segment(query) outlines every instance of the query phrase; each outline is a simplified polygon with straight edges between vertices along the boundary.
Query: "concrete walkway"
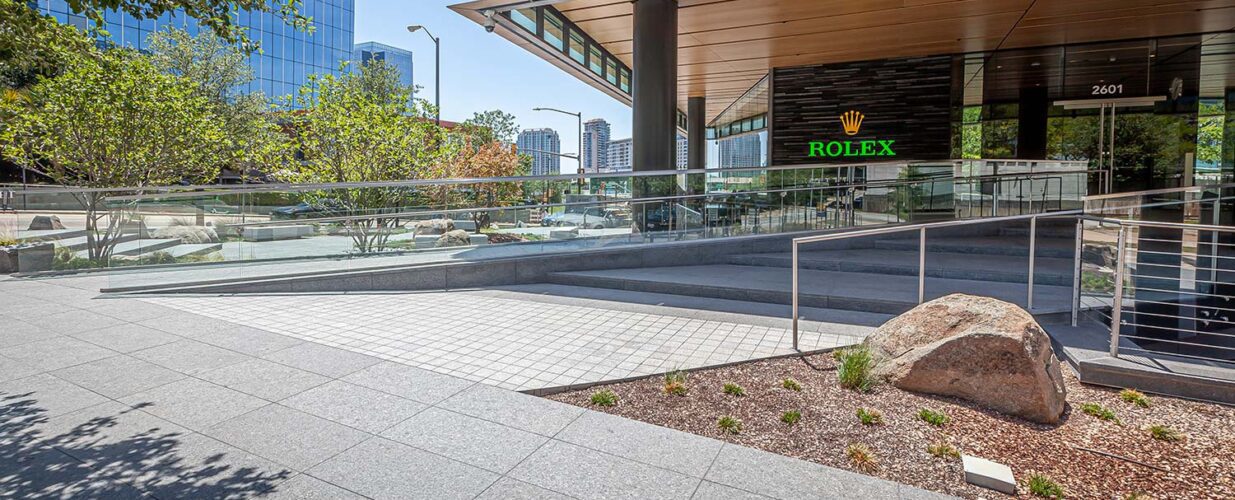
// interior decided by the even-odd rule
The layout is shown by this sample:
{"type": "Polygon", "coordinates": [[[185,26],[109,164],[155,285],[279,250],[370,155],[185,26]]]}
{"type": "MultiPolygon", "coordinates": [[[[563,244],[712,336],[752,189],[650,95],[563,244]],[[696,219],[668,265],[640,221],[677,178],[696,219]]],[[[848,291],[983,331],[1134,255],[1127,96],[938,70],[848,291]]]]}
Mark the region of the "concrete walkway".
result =
{"type": "MultiPolygon", "coordinates": [[[[0,495],[21,497],[308,498],[928,498],[933,494],[893,483],[562,404],[363,353],[239,324],[229,304],[193,303],[201,312],[232,317],[225,321],[137,299],[96,300],[100,277],[39,281],[0,280],[0,495]]],[[[364,322],[350,316],[326,327],[343,334],[364,322]]],[[[316,297],[317,309],[348,297],[316,297]]],[[[342,302],[363,312],[370,304],[342,302]]]]}

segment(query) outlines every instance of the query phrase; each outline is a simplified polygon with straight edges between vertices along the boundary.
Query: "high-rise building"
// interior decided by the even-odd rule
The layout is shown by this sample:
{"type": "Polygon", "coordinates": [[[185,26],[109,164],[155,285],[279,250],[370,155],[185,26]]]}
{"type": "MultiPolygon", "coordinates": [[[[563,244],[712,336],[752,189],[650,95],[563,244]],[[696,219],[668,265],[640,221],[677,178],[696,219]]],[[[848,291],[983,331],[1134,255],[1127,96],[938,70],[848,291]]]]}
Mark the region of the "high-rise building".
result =
{"type": "Polygon", "coordinates": [[[559,135],[555,130],[547,128],[540,128],[536,129],[526,129],[520,132],[517,139],[516,147],[520,154],[529,154],[533,160],[530,175],[536,176],[549,175],[556,175],[560,173],[560,140],[559,135]]]}
{"type": "MultiPolygon", "coordinates": [[[[606,167],[600,171],[615,172],[633,171],[632,160],[632,138],[609,141],[606,167]]],[[[681,169],[687,168],[687,141],[684,136],[678,135],[676,146],[676,168],[681,169]]]]}
{"type": "Polygon", "coordinates": [[[601,117],[584,122],[583,143],[583,167],[586,172],[592,173],[601,171],[606,168],[608,157],[608,148],[610,141],[610,124],[601,117]]]}
{"type": "Polygon", "coordinates": [[[763,167],[763,155],[762,140],[760,134],[752,133],[718,140],[718,168],[763,167]]]}
{"type": "MultiPolygon", "coordinates": [[[[285,23],[278,13],[250,12],[239,11],[234,14],[236,24],[248,29],[248,38],[260,44],[262,51],[250,53],[248,61],[254,72],[255,79],[242,90],[246,92],[263,92],[272,99],[293,94],[314,74],[339,74],[339,64],[351,58],[353,44],[354,0],[305,0],[301,5],[302,14],[313,19],[314,32],[300,31],[285,23]]],[[[104,13],[105,27],[113,44],[144,50],[148,47],[150,33],[174,26],[195,35],[201,30],[196,21],[179,12],[166,14],[157,19],[140,20],[124,13],[109,10],[104,13]]],[[[60,22],[85,30],[91,23],[83,16],[73,14],[65,0],[31,0],[39,11],[52,16],[60,22]]]]}
{"type": "Polygon", "coordinates": [[[361,65],[374,60],[379,60],[394,68],[398,74],[400,84],[404,86],[413,86],[413,52],[403,49],[371,41],[354,44],[352,56],[353,71],[361,65]]]}

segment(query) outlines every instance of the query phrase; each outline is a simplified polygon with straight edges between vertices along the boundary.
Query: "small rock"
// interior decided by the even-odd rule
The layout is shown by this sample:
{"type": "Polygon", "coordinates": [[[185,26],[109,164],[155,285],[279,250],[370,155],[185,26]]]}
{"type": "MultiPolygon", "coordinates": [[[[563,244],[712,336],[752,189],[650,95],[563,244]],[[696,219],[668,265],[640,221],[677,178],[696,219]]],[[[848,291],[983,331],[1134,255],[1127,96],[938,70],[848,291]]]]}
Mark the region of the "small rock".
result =
{"type": "Polygon", "coordinates": [[[470,245],[470,235],[467,231],[461,230],[452,230],[442,235],[437,241],[435,245],[437,247],[445,247],[466,246],[470,245]]]}
{"type": "Polygon", "coordinates": [[[1012,471],[1007,465],[981,458],[962,454],[962,460],[966,482],[982,487],[1008,494],[1015,494],[1016,484],[1012,471]]]}
{"type": "Polygon", "coordinates": [[[414,235],[439,235],[444,234],[455,229],[453,221],[449,219],[432,219],[413,222],[410,226],[414,235]]]}
{"type": "Polygon", "coordinates": [[[30,230],[54,230],[65,229],[65,226],[63,225],[58,217],[59,216],[37,216],[33,217],[28,228],[30,230]]]}

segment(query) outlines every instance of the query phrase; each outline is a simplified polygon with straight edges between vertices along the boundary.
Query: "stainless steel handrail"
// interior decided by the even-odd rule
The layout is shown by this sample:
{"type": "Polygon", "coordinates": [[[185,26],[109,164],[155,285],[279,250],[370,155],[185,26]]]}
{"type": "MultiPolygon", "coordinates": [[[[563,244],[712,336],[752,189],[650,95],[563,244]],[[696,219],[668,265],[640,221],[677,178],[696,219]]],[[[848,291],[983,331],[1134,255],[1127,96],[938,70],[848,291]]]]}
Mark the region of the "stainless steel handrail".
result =
{"type": "Polygon", "coordinates": [[[1122,192],[1097,195],[1088,195],[1082,197],[1082,201],[1094,201],[1137,196],[1146,196],[1162,194],[1169,194],[1187,192],[1196,192],[1215,189],[1222,189],[1235,188],[1235,183],[1224,183],[1220,184],[1203,184],[1191,186],[1172,188],[1166,188],[1128,192],[1122,192]]]}
{"type": "MultiPolygon", "coordinates": [[[[950,227],[1027,220],[1031,221],[1030,241],[1036,240],[1036,219],[1041,218],[1071,218],[1082,214],[1081,209],[1057,212],[947,221],[901,226],[882,227],[871,229],[821,235],[799,237],[792,240],[791,264],[791,310],[793,348],[799,351],[799,247],[803,244],[914,231],[919,231],[918,255],[919,259],[918,288],[917,295],[919,304],[924,303],[926,273],[925,260],[926,252],[927,230],[950,227]]],[[[1033,285],[1034,279],[1032,273],[1028,276],[1028,302],[1032,302],[1033,285]]],[[[1030,269],[1034,268],[1035,255],[1030,253],[1030,269]]]]}

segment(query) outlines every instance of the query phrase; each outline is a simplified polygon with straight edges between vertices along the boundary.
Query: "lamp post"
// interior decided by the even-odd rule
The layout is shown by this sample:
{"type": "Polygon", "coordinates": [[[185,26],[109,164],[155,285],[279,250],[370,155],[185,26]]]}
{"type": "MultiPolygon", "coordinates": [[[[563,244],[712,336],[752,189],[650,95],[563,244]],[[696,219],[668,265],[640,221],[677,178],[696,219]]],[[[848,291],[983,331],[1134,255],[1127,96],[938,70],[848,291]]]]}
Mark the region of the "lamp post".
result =
{"type": "Polygon", "coordinates": [[[577,172],[579,176],[578,182],[580,195],[582,190],[584,169],[582,161],[583,159],[582,153],[583,147],[582,116],[581,112],[569,112],[558,109],[545,107],[535,107],[533,111],[551,111],[576,117],[577,121],[577,125],[578,143],[577,142],[578,152],[576,158],[578,161],[578,168],[577,172]]]}
{"type": "Polygon", "coordinates": [[[408,25],[407,30],[411,33],[422,30],[431,38],[435,45],[435,122],[439,127],[441,123],[440,116],[440,38],[434,37],[428,29],[420,25],[408,25]]]}

